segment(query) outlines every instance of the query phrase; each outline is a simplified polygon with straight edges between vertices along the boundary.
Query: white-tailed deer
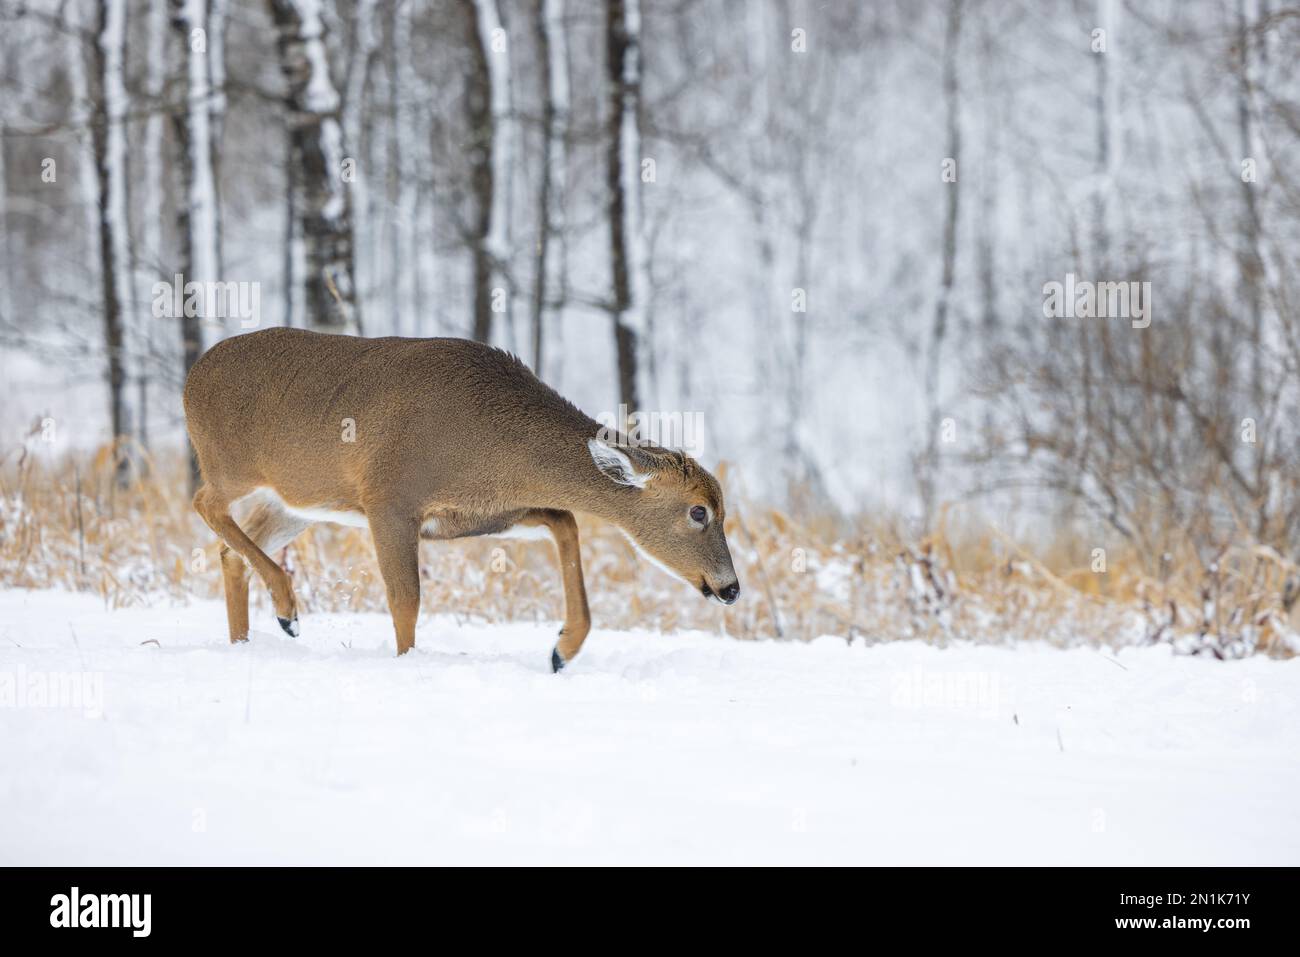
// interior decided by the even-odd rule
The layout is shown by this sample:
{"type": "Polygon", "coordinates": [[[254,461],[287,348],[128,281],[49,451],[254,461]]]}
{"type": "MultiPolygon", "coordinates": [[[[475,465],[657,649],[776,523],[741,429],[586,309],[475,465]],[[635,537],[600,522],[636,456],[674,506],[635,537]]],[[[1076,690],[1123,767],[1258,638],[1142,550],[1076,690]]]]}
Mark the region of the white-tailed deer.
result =
{"type": "Polygon", "coordinates": [[[720,485],[710,473],[681,452],[603,440],[601,426],[543,383],[518,359],[493,347],[461,339],[355,338],[279,327],[223,340],[196,361],[183,390],[187,426],[205,481],[194,497],[194,507],[222,541],[221,556],[231,642],[248,639],[248,564],[256,570],[270,591],[278,620],[288,634],[298,634],[297,606],[288,575],[269,557],[316,520],[370,527],[395,627],[398,655],[413,647],[419,606],[418,539],[441,539],[547,529],[556,543],[564,589],[565,620],[550,663],[557,672],[575,656],[591,628],[574,512],[586,512],[619,526],[643,553],[705,595],[731,605],[740,592],[723,528],[725,509],[720,485]],[[252,506],[238,524],[230,508],[244,499],[252,506]]]}

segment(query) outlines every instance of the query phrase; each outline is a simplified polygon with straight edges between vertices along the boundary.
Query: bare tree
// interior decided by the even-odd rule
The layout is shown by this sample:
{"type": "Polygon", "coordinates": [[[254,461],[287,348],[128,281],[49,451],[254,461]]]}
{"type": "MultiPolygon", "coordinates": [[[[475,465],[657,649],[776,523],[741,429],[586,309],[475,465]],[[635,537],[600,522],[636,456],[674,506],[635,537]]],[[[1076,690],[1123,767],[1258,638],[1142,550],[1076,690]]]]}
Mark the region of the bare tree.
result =
{"type": "Polygon", "coordinates": [[[207,55],[210,123],[209,149],[213,188],[214,278],[223,274],[224,268],[220,161],[227,103],[225,61],[225,34],[227,25],[229,0],[207,0],[206,23],[208,51],[207,55]]]}
{"type": "Polygon", "coordinates": [[[414,88],[417,81],[411,64],[412,3],[391,3],[387,10],[388,30],[392,40],[386,53],[386,71],[388,87],[387,116],[388,120],[385,195],[389,210],[387,243],[389,263],[390,324],[394,334],[420,334],[420,305],[416,291],[420,263],[413,238],[418,210],[417,158],[411,121],[403,112],[402,95],[414,88]]]}
{"type": "Polygon", "coordinates": [[[326,19],[319,3],[302,0],[271,0],[271,12],[277,28],[280,65],[288,87],[287,118],[295,173],[293,209],[301,230],[305,268],[305,298],[308,323],[317,330],[358,335],[362,319],[356,297],[353,261],[354,251],[350,197],[344,179],[345,144],[340,116],[340,98],[329,75],[326,19]]]}
{"type": "MultiPolygon", "coordinates": [[[[1242,194],[1242,249],[1240,257],[1240,268],[1242,289],[1249,309],[1252,341],[1262,346],[1264,338],[1262,291],[1264,278],[1261,251],[1262,224],[1255,194],[1256,184],[1244,177],[1240,177],[1242,194]]],[[[1237,0],[1237,30],[1236,45],[1237,115],[1240,156],[1244,159],[1255,156],[1254,133],[1252,121],[1252,63],[1253,33],[1247,10],[1247,0],[1237,0]]],[[[1258,347],[1254,352],[1251,371],[1252,383],[1252,398],[1257,414],[1266,402],[1266,381],[1262,365],[1264,349],[1258,347]]]]}
{"type": "MultiPolygon", "coordinates": [[[[0,266],[0,320],[7,321],[12,317],[13,263],[12,247],[8,213],[9,201],[4,144],[5,125],[3,117],[0,115],[0,259],[4,259],[0,266]]],[[[1,53],[4,45],[0,45],[1,53]]]]}
{"type": "MultiPolygon", "coordinates": [[[[344,85],[343,128],[346,140],[357,152],[370,144],[369,129],[371,113],[366,107],[373,69],[377,56],[379,37],[375,15],[376,0],[359,0],[355,7],[352,28],[352,46],[344,85]]],[[[369,193],[372,168],[368,155],[366,164],[357,163],[360,168],[350,184],[353,200],[352,206],[354,230],[357,235],[369,235],[371,204],[369,193]]],[[[359,288],[363,296],[373,281],[373,244],[364,244],[361,249],[370,249],[372,254],[367,260],[358,254],[354,263],[359,288]]]]}
{"type": "Polygon", "coordinates": [[[516,325],[515,292],[513,269],[515,203],[515,175],[516,121],[510,44],[507,26],[500,0],[477,0],[483,12],[479,22],[491,26],[485,38],[491,87],[491,106],[494,130],[492,156],[494,189],[488,249],[496,275],[497,288],[504,288],[505,296],[504,307],[508,348],[521,353],[519,332],[516,325]]]}
{"type": "MultiPolygon", "coordinates": [[[[162,274],[164,210],[166,196],[164,130],[166,117],[162,106],[167,75],[169,27],[168,20],[168,0],[149,0],[147,24],[147,67],[145,81],[145,96],[152,107],[144,120],[142,179],[145,186],[141,203],[142,210],[138,241],[132,244],[133,266],[136,274],[137,302],[148,302],[154,281],[162,274]]],[[[152,320],[141,310],[143,333],[138,344],[136,369],[138,397],[137,433],[143,446],[148,447],[149,394],[150,380],[162,360],[156,338],[145,324],[152,320]]]]}
{"type": "Polygon", "coordinates": [[[640,61],[640,14],[638,0],[606,0],[606,59],[608,94],[606,178],[608,193],[609,242],[613,298],[610,306],[613,322],[620,402],[629,412],[638,410],[645,393],[644,370],[646,343],[642,343],[647,275],[644,240],[640,225],[640,176],[639,119],[641,88],[640,61]]]}
{"type": "MultiPolygon", "coordinates": [[[[126,373],[124,328],[131,291],[127,180],[127,150],[125,125],[128,103],[125,80],[126,40],[126,0],[107,0],[99,6],[94,53],[92,130],[98,191],[100,265],[104,335],[108,365],[109,407],[112,435],[116,441],[128,434],[125,398],[126,373]]],[[[119,452],[117,474],[119,482],[126,482],[128,457],[119,452]]]]}
{"type": "Polygon", "coordinates": [[[491,0],[463,0],[466,28],[465,43],[471,59],[466,80],[465,115],[467,130],[466,150],[470,172],[470,186],[473,207],[467,229],[467,238],[472,260],[473,316],[473,337],[480,342],[491,342],[493,319],[492,298],[494,211],[496,190],[501,186],[496,180],[497,172],[495,160],[496,119],[493,109],[494,101],[493,77],[490,55],[493,32],[499,28],[495,3],[491,0]]]}
{"type": "Polygon", "coordinates": [[[549,268],[548,256],[553,233],[559,228],[563,205],[557,201],[557,194],[564,184],[556,182],[557,172],[562,176],[565,162],[565,148],[562,111],[567,111],[568,96],[563,17],[563,0],[533,0],[533,18],[542,104],[541,153],[537,199],[537,236],[531,323],[532,362],[535,371],[540,375],[543,367],[545,328],[545,316],[548,308],[549,268]]]}
{"type": "MultiPolygon", "coordinates": [[[[184,107],[173,114],[173,131],[179,155],[176,165],[181,181],[177,206],[178,232],[180,244],[180,271],[184,281],[211,282],[217,280],[216,201],[215,180],[211,161],[212,153],[209,73],[206,34],[207,13],[205,0],[173,0],[173,25],[178,35],[183,53],[184,107]]],[[[178,323],[181,342],[181,372],[183,381],[203,351],[202,315],[191,315],[183,309],[180,315],[173,317],[178,323]]],[[[199,481],[197,462],[191,449],[189,454],[191,487],[196,489],[199,481]]]]}
{"type": "MultiPolygon", "coordinates": [[[[920,490],[924,524],[928,527],[933,516],[941,421],[940,373],[944,340],[947,334],[954,287],[957,250],[957,230],[960,207],[960,173],[958,164],[951,181],[944,184],[946,201],[941,254],[942,261],[940,283],[926,356],[925,392],[928,409],[926,446],[920,476],[920,490]]],[[[949,0],[943,57],[943,90],[946,120],[946,159],[957,163],[961,147],[960,90],[957,69],[957,49],[961,38],[962,0],[949,0]]]]}

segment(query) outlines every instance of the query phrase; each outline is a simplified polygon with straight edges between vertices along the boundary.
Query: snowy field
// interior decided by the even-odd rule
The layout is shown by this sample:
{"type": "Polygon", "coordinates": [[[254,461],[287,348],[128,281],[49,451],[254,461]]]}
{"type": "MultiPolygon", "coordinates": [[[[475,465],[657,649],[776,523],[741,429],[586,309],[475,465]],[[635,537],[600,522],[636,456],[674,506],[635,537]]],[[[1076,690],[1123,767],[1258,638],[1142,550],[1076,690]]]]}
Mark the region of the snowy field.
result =
{"type": "Polygon", "coordinates": [[[740,642],[712,635],[593,632],[582,655],[559,677],[548,672],[554,625],[463,626],[448,618],[422,619],[416,652],[397,660],[386,615],[307,615],[300,640],[283,637],[267,611],[255,615],[252,643],[230,647],[221,604],[109,612],[91,595],[11,592],[0,595],[0,864],[465,863],[1300,864],[1300,660],[1223,662],[1174,657],[1167,649],[1060,651],[1044,646],[935,648],[911,642],[850,647],[831,637],[809,645],[740,642]]]}

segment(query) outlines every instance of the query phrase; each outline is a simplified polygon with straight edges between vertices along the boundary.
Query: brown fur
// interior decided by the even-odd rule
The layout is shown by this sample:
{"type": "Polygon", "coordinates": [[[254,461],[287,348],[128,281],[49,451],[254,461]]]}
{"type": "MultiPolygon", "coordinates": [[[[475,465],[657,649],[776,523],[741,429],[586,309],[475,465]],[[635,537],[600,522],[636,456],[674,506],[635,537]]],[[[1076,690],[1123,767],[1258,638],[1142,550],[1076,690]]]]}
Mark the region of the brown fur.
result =
{"type": "Polygon", "coordinates": [[[231,641],[245,640],[248,632],[246,561],[264,579],[285,629],[296,628],[296,602],[287,575],[268,556],[311,524],[273,500],[261,501],[237,524],[230,507],[258,489],[271,489],[288,507],[360,513],[371,529],[395,624],[398,654],[412,648],[419,605],[418,542],[420,536],[445,539],[500,532],[517,525],[546,527],[556,542],[565,590],[566,619],[557,650],[562,665],[576,654],[590,628],[574,511],[589,513],[618,525],[648,553],[699,589],[715,593],[737,582],[723,530],[725,511],[721,489],[714,477],[685,454],[656,447],[618,447],[639,473],[649,477],[642,488],[618,483],[598,467],[587,444],[602,427],[538,379],[516,357],[479,343],[457,339],[355,338],[278,327],[224,340],[198,359],[183,391],[187,425],[205,482],[194,498],[195,508],[220,538],[231,641]],[[714,519],[701,531],[687,515],[694,504],[708,506],[714,519]],[[355,440],[344,441],[350,421],[355,440]]]}

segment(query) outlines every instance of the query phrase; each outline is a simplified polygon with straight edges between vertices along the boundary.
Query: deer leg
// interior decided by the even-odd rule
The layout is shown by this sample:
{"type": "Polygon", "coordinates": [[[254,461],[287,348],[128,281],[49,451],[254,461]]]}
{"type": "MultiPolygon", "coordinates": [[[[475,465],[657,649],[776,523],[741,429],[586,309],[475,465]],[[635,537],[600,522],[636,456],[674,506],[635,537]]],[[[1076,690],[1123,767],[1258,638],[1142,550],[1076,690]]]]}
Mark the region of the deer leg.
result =
{"type": "Polygon", "coordinates": [[[580,545],[576,521],[570,511],[550,509],[535,509],[526,514],[517,524],[532,526],[544,526],[549,530],[556,545],[565,598],[565,621],[551,656],[552,671],[558,673],[578,653],[590,630],[590,617],[581,563],[580,545]]]}
{"type": "Polygon", "coordinates": [[[223,573],[225,601],[226,605],[230,640],[231,644],[247,641],[249,630],[249,589],[247,577],[248,566],[242,557],[222,541],[220,548],[220,559],[223,573]]]}
{"type": "Polygon", "coordinates": [[[414,646],[416,625],[420,604],[420,590],[418,556],[420,522],[397,512],[367,509],[370,527],[394,625],[398,656],[404,654],[414,646]]]}
{"type": "MultiPolygon", "coordinates": [[[[193,500],[195,509],[209,526],[222,540],[227,547],[250,564],[270,590],[277,618],[283,629],[292,637],[298,634],[296,602],[288,576],[236,523],[229,511],[230,499],[216,491],[211,485],[205,485],[198,490],[193,500]]],[[[230,619],[232,637],[236,634],[235,625],[241,623],[246,637],[247,630],[247,585],[236,589],[233,598],[238,598],[241,590],[245,598],[242,612],[235,608],[229,591],[227,599],[228,616],[234,610],[237,616],[230,619]]],[[[223,571],[230,582],[230,565],[223,554],[223,571]]]]}
{"type": "MultiPolygon", "coordinates": [[[[288,544],[309,525],[309,521],[295,517],[276,504],[265,502],[256,506],[242,523],[249,537],[261,550],[272,555],[288,544]]],[[[220,550],[231,643],[247,640],[249,630],[247,564],[239,554],[223,543],[220,550]]]]}

